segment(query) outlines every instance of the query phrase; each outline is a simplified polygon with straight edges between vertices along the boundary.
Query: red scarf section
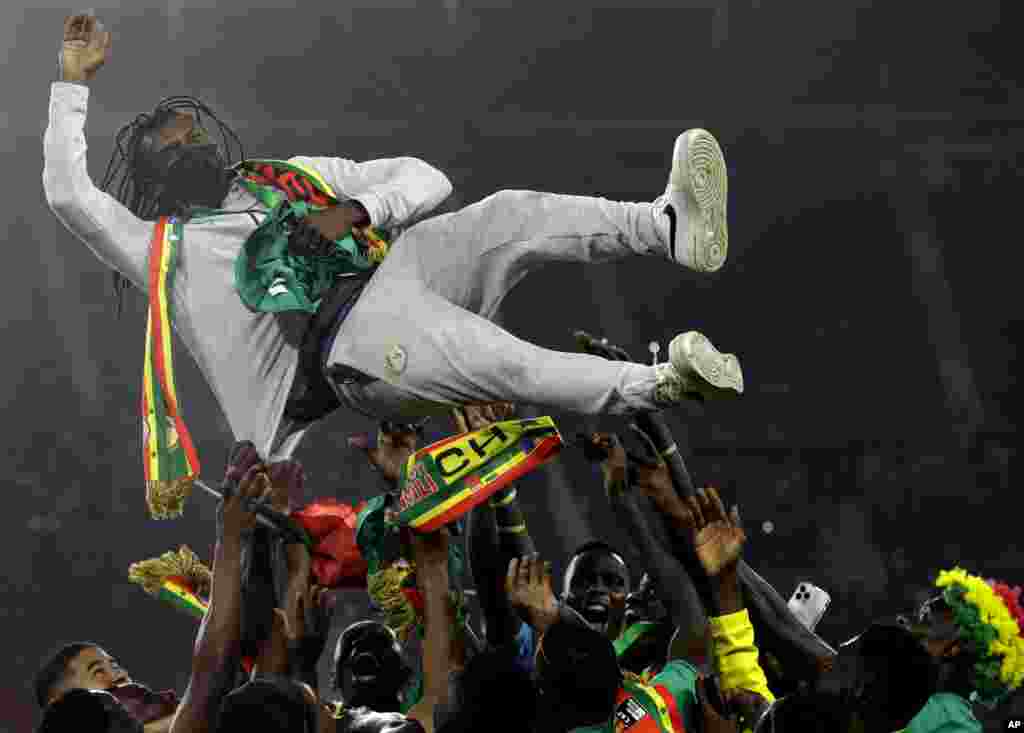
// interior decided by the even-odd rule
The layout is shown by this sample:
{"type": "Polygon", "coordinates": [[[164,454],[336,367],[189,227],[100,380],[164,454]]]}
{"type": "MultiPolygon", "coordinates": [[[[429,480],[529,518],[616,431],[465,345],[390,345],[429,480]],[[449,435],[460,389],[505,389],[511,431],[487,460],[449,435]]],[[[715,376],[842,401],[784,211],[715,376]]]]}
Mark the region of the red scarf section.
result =
{"type": "Polygon", "coordinates": [[[318,584],[330,588],[365,588],[366,583],[367,565],[358,548],[356,541],[356,526],[358,514],[365,502],[354,507],[332,498],[323,498],[291,514],[292,518],[304,527],[313,541],[312,572],[318,584]]]}

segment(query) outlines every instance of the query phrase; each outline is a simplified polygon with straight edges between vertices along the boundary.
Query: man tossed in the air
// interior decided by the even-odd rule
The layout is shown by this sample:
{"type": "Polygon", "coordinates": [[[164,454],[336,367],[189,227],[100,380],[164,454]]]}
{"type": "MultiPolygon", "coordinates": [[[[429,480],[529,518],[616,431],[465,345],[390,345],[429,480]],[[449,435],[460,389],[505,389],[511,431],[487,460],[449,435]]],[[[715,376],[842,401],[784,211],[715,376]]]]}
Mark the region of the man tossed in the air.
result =
{"type": "MultiPolygon", "coordinates": [[[[668,362],[652,366],[543,349],[519,339],[491,322],[507,292],[531,271],[549,262],[609,262],[646,254],[709,273],[722,267],[727,253],[726,170],[721,150],[710,132],[692,129],[677,138],[668,188],[652,203],[631,203],[527,191],[502,191],[462,210],[411,224],[438,206],[452,191],[447,177],[424,161],[406,157],[358,162],[336,157],[297,157],[286,161],[333,190],[337,204],[325,209],[312,208],[308,219],[327,242],[341,242],[354,230],[399,232],[382,261],[371,262],[364,239],[347,239],[351,273],[373,274],[353,306],[342,309],[321,348],[326,374],[344,373],[331,384],[342,405],[379,419],[408,422],[466,403],[523,402],[583,414],[625,414],[742,392],[743,378],[736,356],[719,353],[703,335],[691,331],[671,341],[668,362]]],[[[47,201],[58,219],[104,263],[145,293],[149,291],[151,249],[156,218],[172,214],[185,222],[172,287],[173,325],[207,380],[238,440],[252,440],[262,456],[289,455],[308,422],[284,419],[311,311],[275,312],[275,307],[256,308],[236,265],[252,233],[273,214],[232,163],[228,142],[238,139],[199,101],[174,97],[126,127],[118,139],[123,179],[113,187],[110,169],[102,191],[88,176],[84,128],[93,77],[108,57],[112,39],[94,16],[80,14],[65,21],[59,80],[52,85],[43,179],[47,201]],[[206,115],[224,140],[218,144],[203,123],[206,115]]],[[[258,297],[268,302],[287,288],[277,281],[258,297]]],[[[299,258],[292,267],[331,273],[299,258]]],[[[314,294],[291,292],[288,297],[315,300],[314,294]]]]}

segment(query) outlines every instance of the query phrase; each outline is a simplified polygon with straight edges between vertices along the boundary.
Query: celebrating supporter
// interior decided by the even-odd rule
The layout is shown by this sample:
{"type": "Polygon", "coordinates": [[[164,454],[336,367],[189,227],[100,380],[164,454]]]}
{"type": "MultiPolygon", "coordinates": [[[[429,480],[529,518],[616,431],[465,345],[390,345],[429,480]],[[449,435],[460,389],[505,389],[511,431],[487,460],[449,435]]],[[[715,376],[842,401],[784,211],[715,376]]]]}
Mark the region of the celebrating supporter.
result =
{"type": "MultiPolygon", "coordinates": [[[[693,730],[698,721],[713,729],[735,725],[713,706],[705,683],[691,663],[675,657],[647,682],[633,675],[622,675],[612,643],[589,627],[584,629],[560,619],[559,605],[550,590],[550,566],[531,557],[510,563],[507,579],[510,596],[541,636],[538,665],[546,705],[558,709],[551,717],[556,727],[604,730],[616,723],[628,726],[641,722],[664,731],[693,730]]],[[[716,608],[711,621],[715,642],[715,654],[721,674],[718,684],[726,698],[752,692],[768,702],[774,699],[758,664],[749,621],[742,603],[735,571],[745,538],[735,510],[728,515],[716,492],[707,489],[699,494],[700,515],[693,518],[692,530],[701,563],[714,585],[716,608]]]]}
{"type": "Polygon", "coordinates": [[[403,658],[403,650],[394,631],[384,624],[373,620],[361,620],[347,627],[338,638],[333,658],[334,666],[333,688],[342,695],[345,706],[355,708],[361,707],[381,713],[400,712],[403,706],[403,690],[413,672],[403,658]]]}
{"type": "MultiPolygon", "coordinates": [[[[78,642],[64,645],[45,662],[37,674],[34,687],[39,707],[45,708],[72,691],[77,690],[113,692],[119,695],[112,700],[119,702],[133,718],[144,725],[146,733],[167,733],[179,700],[173,690],[157,693],[133,681],[130,676],[110,654],[97,645],[89,642],[78,642]]],[[[110,701],[100,702],[103,698],[92,698],[79,695],[66,706],[66,710],[104,706],[110,701]]]]}

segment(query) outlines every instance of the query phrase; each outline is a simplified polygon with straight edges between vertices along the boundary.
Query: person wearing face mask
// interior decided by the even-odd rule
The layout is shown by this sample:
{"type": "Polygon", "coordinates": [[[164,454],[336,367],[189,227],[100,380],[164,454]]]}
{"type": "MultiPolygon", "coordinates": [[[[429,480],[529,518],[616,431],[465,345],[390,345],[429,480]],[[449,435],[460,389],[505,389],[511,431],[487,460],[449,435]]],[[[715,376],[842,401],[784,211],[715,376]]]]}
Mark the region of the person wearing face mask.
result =
{"type": "Polygon", "coordinates": [[[408,423],[469,403],[526,402],[583,414],[626,414],[743,393],[743,374],[736,355],[720,353],[705,336],[691,330],[673,340],[663,364],[613,363],[589,355],[551,351],[518,339],[493,323],[509,290],[538,265],[556,261],[610,262],[651,255],[700,272],[718,271],[727,257],[727,168],[719,145],[707,130],[689,130],[677,137],[668,185],[652,203],[630,203],[526,191],[503,191],[460,211],[414,223],[434,210],[453,190],[447,176],[423,161],[407,157],[360,162],[334,157],[293,157],[286,161],[247,160],[236,136],[198,100],[180,97],[165,99],[152,114],[141,116],[118,134],[117,151],[100,188],[89,179],[84,128],[92,81],[109,56],[111,37],[92,15],[78,15],[66,20],[59,81],[52,86],[43,178],[47,202],[58,219],[108,266],[149,296],[151,323],[144,395],[146,434],[160,461],[146,457],[151,493],[153,514],[180,512],[181,493],[198,471],[198,459],[178,409],[167,347],[173,326],[199,365],[238,440],[250,439],[269,461],[289,456],[308,426],[342,404],[380,420],[408,423]]]}

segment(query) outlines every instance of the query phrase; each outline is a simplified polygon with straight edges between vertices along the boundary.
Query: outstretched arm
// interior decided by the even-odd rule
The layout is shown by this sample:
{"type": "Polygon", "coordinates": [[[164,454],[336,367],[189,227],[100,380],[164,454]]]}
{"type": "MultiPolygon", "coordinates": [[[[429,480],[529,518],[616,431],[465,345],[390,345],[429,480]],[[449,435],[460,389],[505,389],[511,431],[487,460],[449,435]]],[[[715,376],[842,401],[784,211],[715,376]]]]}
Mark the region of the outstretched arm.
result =
{"type": "Polygon", "coordinates": [[[423,645],[423,697],[408,713],[409,718],[417,720],[427,733],[434,733],[435,726],[434,717],[436,709],[444,709],[449,697],[450,656],[453,620],[449,594],[448,559],[448,532],[445,527],[437,532],[426,535],[413,533],[411,537],[418,584],[423,596],[424,604],[425,627],[423,645]]]}
{"type": "Polygon", "coordinates": [[[255,528],[255,515],[247,508],[247,501],[258,499],[269,486],[262,464],[257,463],[249,468],[236,491],[224,500],[220,521],[220,534],[215,551],[210,601],[195,643],[190,681],[171,727],[171,733],[207,733],[215,728],[215,720],[221,698],[228,692],[234,680],[238,662],[241,636],[241,561],[243,534],[255,528]]]}
{"type": "Polygon", "coordinates": [[[453,191],[450,181],[442,172],[425,162],[414,157],[402,157],[358,162],[344,158],[295,156],[289,162],[313,169],[329,184],[339,198],[354,199],[367,211],[371,226],[387,229],[405,226],[426,215],[444,201],[453,191]]]}
{"type": "Polygon", "coordinates": [[[711,580],[714,608],[710,622],[716,664],[719,672],[721,691],[747,719],[760,706],[775,699],[768,687],[766,676],[759,663],[753,628],[740,591],[737,569],[746,537],[742,528],[737,506],[728,513],[715,488],[706,488],[698,492],[701,515],[697,520],[693,542],[698,560],[711,580]]]}
{"type": "MultiPolygon", "coordinates": [[[[691,578],[682,565],[653,535],[628,483],[628,468],[625,450],[615,435],[595,435],[592,439],[600,450],[607,456],[602,465],[606,491],[613,509],[647,564],[647,568],[677,630],[676,638],[681,644],[674,644],[676,650],[686,649],[689,657],[696,655],[696,650],[702,647],[707,622],[704,608],[691,578]]],[[[673,507],[675,514],[665,521],[678,525],[693,525],[694,520],[684,506],[673,507]]],[[[666,513],[661,504],[654,502],[660,512],[666,513]]]]}
{"type": "MultiPolygon", "coordinates": [[[[475,507],[470,514],[466,541],[472,575],[485,625],[487,639],[490,644],[496,646],[512,642],[520,634],[523,623],[511,605],[505,590],[505,576],[510,560],[535,555],[535,548],[517,499],[517,490],[513,484],[497,492],[486,502],[475,507]]],[[[510,404],[503,403],[492,405],[468,406],[454,409],[455,422],[460,432],[483,429],[494,423],[511,418],[514,407],[510,404]]]]}
{"type": "Polygon", "coordinates": [[[48,125],[44,138],[44,161],[43,182],[47,203],[64,226],[91,249],[100,260],[126,277],[141,290],[146,291],[146,261],[154,225],[138,218],[112,197],[95,186],[88,173],[84,128],[90,89],[87,85],[110,53],[111,37],[93,15],[76,15],[65,19],[60,79],[52,85],[48,125]]]}

